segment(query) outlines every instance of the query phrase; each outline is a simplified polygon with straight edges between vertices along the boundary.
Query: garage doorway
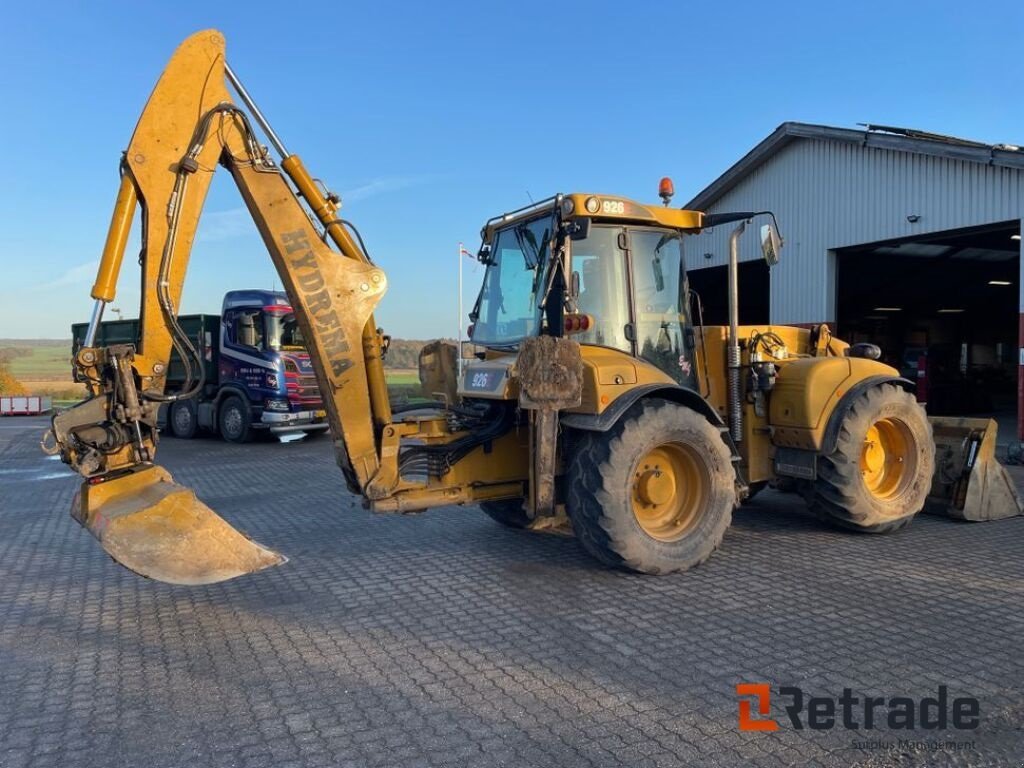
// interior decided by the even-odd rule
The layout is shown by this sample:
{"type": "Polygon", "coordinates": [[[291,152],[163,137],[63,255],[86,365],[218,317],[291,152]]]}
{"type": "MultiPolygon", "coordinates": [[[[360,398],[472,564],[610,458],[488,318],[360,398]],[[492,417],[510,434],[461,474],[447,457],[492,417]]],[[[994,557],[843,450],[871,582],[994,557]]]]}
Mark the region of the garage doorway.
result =
{"type": "MultiPolygon", "coordinates": [[[[687,270],[690,291],[697,296],[692,297],[692,310],[695,323],[702,321],[697,306],[703,307],[703,325],[728,325],[728,266],[718,266],[687,270]]],[[[739,323],[745,325],[768,324],[770,313],[770,279],[769,268],[765,262],[760,260],[740,262],[738,266],[739,323]]]]}
{"type": "Polygon", "coordinates": [[[942,232],[914,238],[875,243],[837,251],[837,334],[847,342],[869,341],[882,347],[882,360],[898,368],[903,376],[922,383],[919,399],[927,401],[929,413],[940,415],[994,414],[1006,423],[999,436],[1004,440],[1016,433],[1018,359],[1020,224],[1016,221],[996,225],[942,232]]]}

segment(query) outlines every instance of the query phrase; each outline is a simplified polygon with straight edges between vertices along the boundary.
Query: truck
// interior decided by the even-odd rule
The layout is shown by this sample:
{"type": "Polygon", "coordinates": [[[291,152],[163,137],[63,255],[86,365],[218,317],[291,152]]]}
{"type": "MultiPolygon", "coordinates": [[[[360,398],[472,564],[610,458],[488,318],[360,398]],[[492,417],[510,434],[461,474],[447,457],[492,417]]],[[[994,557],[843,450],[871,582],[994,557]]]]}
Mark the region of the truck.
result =
{"type": "MultiPolygon", "coordinates": [[[[219,434],[225,441],[242,444],[260,432],[277,435],[300,432],[313,435],[327,431],[329,426],[313,368],[291,305],[283,292],[252,289],[226,292],[220,314],[179,315],[177,320],[187,336],[192,340],[203,362],[201,374],[203,383],[194,396],[164,404],[158,423],[177,438],[191,439],[204,430],[219,434]]],[[[96,339],[104,345],[137,344],[141,329],[137,318],[101,322],[96,339]]],[[[168,393],[180,393],[188,379],[182,356],[174,348],[170,357],[166,384],[168,393]]],[[[73,351],[76,355],[83,345],[90,324],[78,323],[72,325],[73,351]]]]}

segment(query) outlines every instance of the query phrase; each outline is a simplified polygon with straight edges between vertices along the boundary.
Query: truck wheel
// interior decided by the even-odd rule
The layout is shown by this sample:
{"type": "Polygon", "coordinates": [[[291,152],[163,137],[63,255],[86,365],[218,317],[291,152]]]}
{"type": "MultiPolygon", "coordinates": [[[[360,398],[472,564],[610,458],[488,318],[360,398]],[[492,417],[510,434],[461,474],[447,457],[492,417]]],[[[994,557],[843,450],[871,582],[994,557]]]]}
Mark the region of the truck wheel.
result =
{"type": "Polygon", "coordinates": [[[517,529],[526,529],[531,522],[524,509],[524,500],[520,498],[486,502],[480,504],[481,509],[493,520],[506,527],[517,529]]]}
{"type": "Polygon", "coordinates": [[[855,400],[843,415],[836,445],[832,453],[818,458],[818,476],[810,488],[809,500],[811,509],[821,518],[842,527],[873,533],[886,533],[905,527],[922,508],[931,485],[934,468],[934,447],[931,426],[923,409],[909,393],[892,384],[884,384],[869,389],[855,400]]]}
{"type": "Polygon", "coordinates": [[[662,401],[645,401],[632,408],[610,431],[581,433],[568,468],[567,512],[582,548],[604,564],[646,573],[659,574],[685,570],[704,561],[720,544],[736,504],[735,475],[730,453],[717,428],[702,415],[681,405],[662,401]]]}
{"type": "Polygon", "coordinates": [[[238,396],[230,396],[224,400],[220,407],[218,421],[221,435],[225,441],[233,443],[245,443],[251,438],[251,426],[250,411],[247,405],[238,396]]]}
{"type": "Polygon", "coordinates": [[[169,413],[169,425],[174,436],[180,439],[191,439],[195,437],[198,426],[196,405],[194,399],[172,402],[169,413]]]}

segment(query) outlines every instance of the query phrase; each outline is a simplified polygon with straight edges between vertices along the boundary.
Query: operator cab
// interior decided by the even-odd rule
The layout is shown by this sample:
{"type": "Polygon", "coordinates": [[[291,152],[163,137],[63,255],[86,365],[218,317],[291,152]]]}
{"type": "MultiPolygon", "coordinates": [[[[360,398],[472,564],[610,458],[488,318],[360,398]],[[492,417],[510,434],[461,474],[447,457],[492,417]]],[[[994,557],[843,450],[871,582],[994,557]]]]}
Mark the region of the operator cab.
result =
{"type": "Polygon", "coordinates": [[[642,205],[622,198],[582,194],[559,195],[527,208],[489,221],[483,231],[483,245],[478,257],[486,267],[482,288],[470,318],[472,343],[498,351],[513,351],[523,339],[541,334],[570,335],[582,344],[613,349],[646,360],[683,386],[696,386],[692,360],[693,337],[683,250],[683,234],[700,230],[702,213],[642,205]]]}

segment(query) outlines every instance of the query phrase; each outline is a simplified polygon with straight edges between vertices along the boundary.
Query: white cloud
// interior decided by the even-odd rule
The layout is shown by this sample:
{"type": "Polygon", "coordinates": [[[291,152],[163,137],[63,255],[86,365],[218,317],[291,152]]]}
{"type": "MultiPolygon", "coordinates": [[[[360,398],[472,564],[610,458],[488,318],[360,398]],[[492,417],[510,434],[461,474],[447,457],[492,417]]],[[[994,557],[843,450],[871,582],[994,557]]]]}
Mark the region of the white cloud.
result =
{"type": "Polygon", "coordinates": [[[408,176],[406,177],[384,177],[373,180],[367,183],[343,192],[341,196],[343,201],[360,201],[378,195],[424,184],[429,180],[427,176],[408,176]]]}
{"type": "Polygon", "coordinates": [[[197,242],[204,243],[210,243],[221,242],[256,233],[254,225],[246,207],[238,207],[226,210],[205,213],[200,219],[197,235],[197,242]]]}
{"type": "Polygon", "coordinates": [[[53,280],[32,286],[32,290],[47,290],[64,286],[74,286],[91,284],[95,280],[99,261],[95,259],[70,268],[53,280]]]}
{"type": "MultiPolygon", "coordinates": [[[[241,206],[221,211],[207,212],[201,217],[196,240],[200,243],[210,243],[221,242],[256,233],[255,228],[247,208],[241,206]]],[[[375,196],[416,186],[426,183],[430,177],[426,176],[398,176],[394,177],[381,177],[341,192],[342,203],[361,201],[375,196]]]]}

